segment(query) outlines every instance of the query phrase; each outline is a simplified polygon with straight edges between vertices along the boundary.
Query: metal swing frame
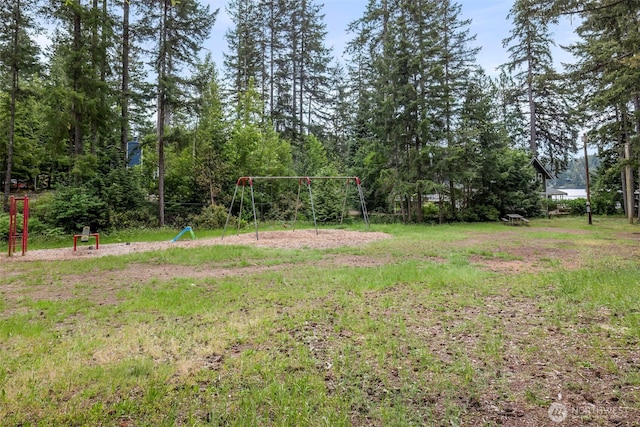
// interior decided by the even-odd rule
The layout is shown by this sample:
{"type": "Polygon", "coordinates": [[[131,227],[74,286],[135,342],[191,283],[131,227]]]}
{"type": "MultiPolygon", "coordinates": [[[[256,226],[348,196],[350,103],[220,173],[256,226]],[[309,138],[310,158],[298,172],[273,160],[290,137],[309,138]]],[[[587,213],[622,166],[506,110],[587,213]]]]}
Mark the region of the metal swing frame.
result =
{"type": "Polygon", "coordinates": [[[295,231],[295,225],[297,221],[298,209],[300,198],[301,187],[303,183],[307,186],[309,194],[311,207],[316,235],[318,234],[318,230],[314,204],[313,200],[312,185],[312,180],[345,180],[345,194],[342,212],[341,213],[340,224],[342,224],[346,207],[348,192],[351,181],[355,181],[356,185],[364,221],[368,231],[370,224],[360,178],[353,176],[339,176],[335,177],[321,176],[289,176],[255,177],[245,176],[238,179],[236,185],[221,238],[224,239],[238,191],[239,187],[243,187],[240,194],[240,207],[238,215],[239,220],[236,234],[239,234],[240,220],[243,208],[245,189],[248,183],[250,191],[253,216],[255,228],[256,240],[259,240],[258,226],[254,192],[254,182],[258,180],[298,180],[298,188],[295,212],[294,217],[292,231],[295,231]]]}

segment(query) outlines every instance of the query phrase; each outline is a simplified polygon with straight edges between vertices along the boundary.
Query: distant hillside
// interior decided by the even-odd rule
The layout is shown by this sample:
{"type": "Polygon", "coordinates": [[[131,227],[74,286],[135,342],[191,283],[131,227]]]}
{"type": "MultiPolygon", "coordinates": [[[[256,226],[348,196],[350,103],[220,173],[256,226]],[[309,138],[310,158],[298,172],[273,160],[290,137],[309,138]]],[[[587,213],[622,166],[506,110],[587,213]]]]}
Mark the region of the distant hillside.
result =
{"type": "MultiPolygon", "coordinates": [[[[551,181],[551,185],[555,188],[586,188],[586,177],[584,156],[570,160],[567,170],[562,173],[556,178],[551,181]]],[[[600,165],[600,161],[596,155],[589,155],[589,166],[591,177],[600,165]]]]}

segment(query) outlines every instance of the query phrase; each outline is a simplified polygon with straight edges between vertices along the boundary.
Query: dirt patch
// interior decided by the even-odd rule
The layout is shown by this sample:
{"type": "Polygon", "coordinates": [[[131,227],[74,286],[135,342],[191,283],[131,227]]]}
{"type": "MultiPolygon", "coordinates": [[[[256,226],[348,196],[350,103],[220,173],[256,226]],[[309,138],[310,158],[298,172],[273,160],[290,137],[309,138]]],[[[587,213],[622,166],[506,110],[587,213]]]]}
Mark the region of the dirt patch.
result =
{"type": "Polygon", "coordinates": [[[204,246],[227,245],[250,245],[258,247],[265,247],[285,249],[326,249],[347,246],[357,246],[392,237],[388,234],[379,232],[362,232],[342,230],[315,230],[303,229],[305,230],[260,232],[256,240],[256,233],[251,233],[228,236],[223,238],[213,238],[181,241],[175,242],[132,242],[100,245],[97,251],[94,246],[80,246],[76,252],[71,248],[52,249],[28,251],[25,256],[16,256],[5,259],[9,262],[49,261],[95,258],[113,255],[122,255],[174,248],[188,248],[204,246]]]}
{"type": "MultiPolygon", "coordinates": [[[[2,284],[1,295],[8,301],[15,301],[22,298],[29,298],[33,300],[67,300],[79,298],[85,298],[99,305],[118,304],[117,293],[124,288],[148,283],[152,280],[170,280],[178,278],[189,278],[195,280],[231,277],[241,277],[293,268],[291,263],[285,262],[277,265],[221,266],[212,265],[202,266],[131,264],[122,270],[103,271],[79,274],[70,274],[59,277],[44,275],[40,283],[32,285],[13,283],[2,284]],[[122,280],[126,277],[126,285],[122,280]]],[[[360,232],[340,230],[319,230],[317,234],[314,230],[298,230],[294,231],[261,232],[257,241],[254,233],[228,236],[223,239],[217,238],[174,242],[134,242],[126,244],[111,244],[101,245],[98,251],[89,246],[80,247],[76,252],[71,248],[30,251],[25,255],[5,259],[10,262],[20,262],[39,261],[52,262],[60,260],[87,259],[121,255],[174,248],[187,248],[222,245],[247,245],[288,249],[308,248],[313,249],[327,249],[345,246],[356,246],[392,237],[386,233],[374,232],[360,232]]],[[[367,267],[385,264],[389,262],[385,257],[381,258],[354,255],[328,254],[322,259],[308,264],[323,267],[367,267]]],[[[14,277],[22,274],[17,272],[6,272],[6,277],[14,277]]],[[[11,315],[13,311],[7,311],[3,315],[11,315]]]]}
{"type": "Polygon", "coordinates": [[[482,265],[484,269],[495,272],[520,273],[535,273],[559,267],[568,270],[573,270],[584,266],[584,262],[582,258],[581,253],[577,248],[571,248],[560,242],[546,239],[542,239],[535,242],[525,245],[506,247],[498,247],[492,256],[474,255],[470,257],[471,262],[482,265]]]}

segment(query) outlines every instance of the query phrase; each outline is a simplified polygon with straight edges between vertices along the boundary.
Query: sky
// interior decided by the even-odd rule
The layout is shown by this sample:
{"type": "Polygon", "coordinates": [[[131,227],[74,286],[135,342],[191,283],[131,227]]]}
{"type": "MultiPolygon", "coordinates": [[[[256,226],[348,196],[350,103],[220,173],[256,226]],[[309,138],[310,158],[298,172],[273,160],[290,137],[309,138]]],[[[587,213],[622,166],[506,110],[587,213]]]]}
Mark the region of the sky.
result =
{"type": "MultiPolygon", "coordinates": [[[[471,19],[470,34],[476,34],[475,46],[480,46],[481,50],[477,58],[479,63],[489,75],[497,75],[496,67],[508,61],[508,54],[502,46],[502,40],[508,36],[511,28],[511,23],[507,16],[513,2],[509,0],[457,0],[461,7],[461,19],[471,19]]],[[[320,4],[324,4],[322,11],[325,15],[325,21],[328,33],[325,41],[326,47],[332,47],[335,58],[341,58],[346,45],[353,36],[346,31],[349,24],[362,16],[369,0],[316,0],[320,4]]],[[[218,17],[211,36],[204,48],[211,52],[218,69],[222,69],[222,52],[226,50],[225,32],[231,27],[232,23],[225,11],[226,0],[200,0],[205,4],[209,4],[212,9],[220,8],[218,17]]],[[[576,25],[566,21],[551,30],[558,45],[568,44],[576,40],[574,32],[576,25]]],[[[558,47],[553,50],[554,59],[558,62],[572,62],[571,56],[558,47]]]]}

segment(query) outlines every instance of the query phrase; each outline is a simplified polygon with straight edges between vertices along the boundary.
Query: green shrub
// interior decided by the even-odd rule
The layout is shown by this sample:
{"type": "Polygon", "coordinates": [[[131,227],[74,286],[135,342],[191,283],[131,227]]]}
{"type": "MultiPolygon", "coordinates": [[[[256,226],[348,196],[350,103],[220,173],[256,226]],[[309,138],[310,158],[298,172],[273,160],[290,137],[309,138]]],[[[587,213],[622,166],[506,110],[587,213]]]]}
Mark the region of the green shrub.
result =
{"type": "Polygon", "coordinates": [[[4,242],[8,241],[9,227],[9,215],[6,213],[0,210],[0,241],[4,242]]]}
{"type": "Polygon", "coordinates": [[[402,223],[403,219],[401,214],[393,214],[379,213],[369,213],[369,220],[371,224],[391,224],[402,223]]]}
{"type": "Polygon", "coordinates": [[[480,222],[495,221],[499,218],[500,214],[497,208],[487,205],[480,205],[464,210],[462,213],[462,220],[466,222],[480,222]]]}
{"type": "Polygon", "coordinates": [[[134,210],[118,211],[113,209],[110,213],[110,221],[112,228],[120,230],[124,229],[137,228],[155,227],[159,226],[158,218],[156,213],[157,205],[149,203],[145,206],[140,207],[134,210]]]}
{"type": "MultiPolygon", "coordinates": [[[[58,237],[63,234],[63,230],[59,228],[51,226],[42,222],[36,217],[30,216],[28,223],[29,238],[38,237],[58,237]]],[[[8,214],[0,211],[0,241],[4,242],[8,241],[10,219],[8,214]]],[[[17,214],[17,232],[22,234],[23,214],[17,214]]]]}
{"type": "Polygon", "coordinates": [[[422,208],[425,221],[437,221],[439,218],[439,209],[437,204],[432,202],[427,202],[423,204],[423,208],[422,208]]]}
{"type": "Polygon", "coordinates": [[[586,199],[582,198],[578,199],[569,200],[568,199],[567,204],[570,209],[570,214],[578,216],[586,214],[586,199]]]}
{"type": "Polygon", "coordinates": [[[79,231],[85,226],[89,226],[93,232],[110,227],[108,208],[105,203],[93,195],[88,189],[81,187],[72,187],[58,190],[50,194],[39,197],[32,210],[32,217],[49,226],[61,228],[68,233],[73,233],[79,231]]]}
{"type": "MultiPolygon", "coordinates": [[[[228,212],[225,207],[216,204],[212,204],[203,208],[200,213],[193,217],[190,222],[193,227],[204,229],[219,229],[224,227],[227,219],[228,212]]],[[[231,217],[229,221],[229,226],[236,227],[237,225],[237,217],[231,217]]]]}
{"type": "Polygon", "coordinates": [[[592,200],[592,213],[600,215],[612,215],[620,213],[620,207],[622,204],[622,195],[616,191],[595,191],[592,195],[591,202],[592,200]]]}

